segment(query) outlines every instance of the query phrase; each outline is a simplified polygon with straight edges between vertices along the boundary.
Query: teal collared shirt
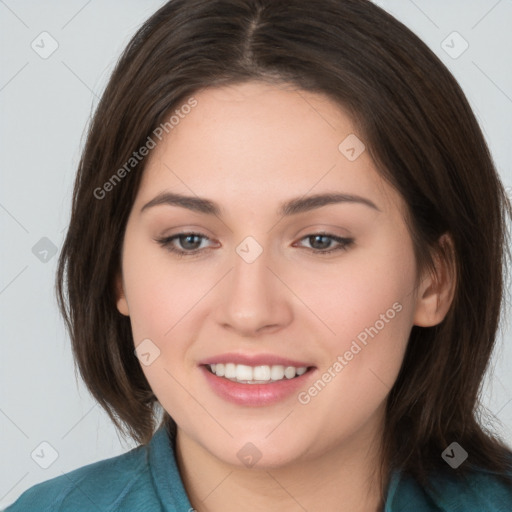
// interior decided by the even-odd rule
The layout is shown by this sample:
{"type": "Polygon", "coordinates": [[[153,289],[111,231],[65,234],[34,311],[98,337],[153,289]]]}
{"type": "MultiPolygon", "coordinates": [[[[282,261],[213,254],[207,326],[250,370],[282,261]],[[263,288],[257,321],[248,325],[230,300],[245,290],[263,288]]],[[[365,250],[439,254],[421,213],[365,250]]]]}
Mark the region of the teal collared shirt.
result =
{"type": "MultiPolygon", "coordinates": [[[[24,492],[15,503],[8,507],[4,512],[189,512],[193,511],[178,470],[172,444],[165,428],[161,427],[155,433],[149,444],[135,448],[124,454],[85,466],[34,486],[24,492]]],[[[475,472],[470,484],[464,485],[446,479],[434,481],[434,491],[428,492],[411,479],[395,471],[390,481],[384,512],[512,512],[512,489],[499,482],[492,474],[485,472],[475,472]]]]}

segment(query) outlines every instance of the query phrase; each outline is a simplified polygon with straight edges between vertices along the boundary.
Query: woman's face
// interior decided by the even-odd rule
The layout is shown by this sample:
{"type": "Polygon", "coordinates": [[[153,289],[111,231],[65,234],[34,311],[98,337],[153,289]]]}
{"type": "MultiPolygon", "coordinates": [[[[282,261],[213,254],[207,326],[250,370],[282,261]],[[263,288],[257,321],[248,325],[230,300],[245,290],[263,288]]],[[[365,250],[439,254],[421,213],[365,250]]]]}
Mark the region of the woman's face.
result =
{"type": "Polygon", "coordinates": [[[382,426],[385,399],[398,374],[410,331],[421,306],[414,289],[416,271],[412,243],[403,218],[404,204],[396,192],[380,178],[363,142],[356,138],[351,120],[343,110],[325,96],[257,82],[249,82],[232,86],[202,90],[180,113],[169,132],[152,151],[126,228],[122,257],[122,289],[118,301],[118,311],[129,316],[142,369],[159,401],[177,423],[181,433],[210,455],[229,464],[277,467],[345,449],[359,439],[362,447],[382,426]],[[186,196],[180,203],[172,201],[172,194],[186,196]],[[207,363],[215,363],[217,375],[212,374],[207,363]],[[189,253],[180,257],[172,249],[189,253]]]}

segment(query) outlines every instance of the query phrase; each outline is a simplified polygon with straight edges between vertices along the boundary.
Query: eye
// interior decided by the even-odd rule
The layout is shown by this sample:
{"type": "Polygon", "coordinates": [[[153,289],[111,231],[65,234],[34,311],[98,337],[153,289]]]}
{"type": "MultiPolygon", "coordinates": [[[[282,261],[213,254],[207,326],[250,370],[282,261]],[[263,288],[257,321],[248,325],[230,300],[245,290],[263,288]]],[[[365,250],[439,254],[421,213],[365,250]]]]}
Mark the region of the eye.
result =
{"type": "Polygon", "coordinates": [[[312,247],[311,252],[318,254],[328,254],[336,251],[347,250],[354,243],[354,239],[341,237],[327,233],[316,233],[305,236],[300,240],[308,240],[312,247]],[[338,244],[332,248],[332,241],[334,241],[338,244]]]}
{"type": "Polygon", "coordinates": [[[161,245],[171,252],[175,253],[178,257],[185,256],[192,256],[205,249],[200,247],[202,241],[197,239],[211,240],[208,237],[199,233],[189,232],[185,233],[179,233],[175,235],[155,240],[161,245]],[[183,249],[177,248],[174,242],[177,240],[183,249]]]}

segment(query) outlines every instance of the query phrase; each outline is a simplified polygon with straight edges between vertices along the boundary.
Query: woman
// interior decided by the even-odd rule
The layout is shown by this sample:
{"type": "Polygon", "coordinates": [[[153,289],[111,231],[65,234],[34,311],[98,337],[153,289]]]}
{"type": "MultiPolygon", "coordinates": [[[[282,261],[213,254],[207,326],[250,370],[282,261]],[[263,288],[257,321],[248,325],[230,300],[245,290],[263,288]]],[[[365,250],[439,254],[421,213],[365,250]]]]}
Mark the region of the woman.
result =
{"type": "Polygon", "coordinates": [[[42,508],[48,510],[328,510],[337,511],[460,510],[497,511],[512,506],[512,455],[509,448],[476,420],[479,388],[494,347],[502,300],[507,242],[506,220],[512,211],[480,129],[461,89],[442,63],[411,31],[375,5],[363,0],[174,0],[164,5],[135,35],[118,63],[95,114],[78,171],[71,220],[58,269],[58,298],[69,328],[77,365],[88,387],[116,424],[142,445],[129,453],[84,467],[29,489],[8,511],[42,508]]]}

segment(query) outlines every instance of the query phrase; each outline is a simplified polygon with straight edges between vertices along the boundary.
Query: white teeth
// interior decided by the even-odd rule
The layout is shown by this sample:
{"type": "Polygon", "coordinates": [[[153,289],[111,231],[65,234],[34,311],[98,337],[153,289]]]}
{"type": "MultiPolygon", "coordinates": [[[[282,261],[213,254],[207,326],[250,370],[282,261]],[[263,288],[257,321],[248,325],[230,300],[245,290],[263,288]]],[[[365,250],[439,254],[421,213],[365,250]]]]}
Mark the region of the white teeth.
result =
{"type": "Polygon", "coordinates": [[[271,380],[271,370],[269,366],[258,366],[254,367],[254,379],[245,379],[248,380],[252,380],[267,381],[271,380]]]}
{"type": "Polygon", "coordinates": [[[285,367],[281,365],[267,366],[269,365],[252,366],[230,363],[218,363],[208,365],[213,373],[219,377],[224,377],[231,380],[250,384],[265,383],[287,379],[291,379],[302,375],[307,371],[307,367],[301,367],[297,368],[292,366],[285,367]]]}
{"type": "Polygon", "coordinates": [[[214,369],[212,364],[211,366],[212,372],[214,372],[217,376],[222,377],[225,375],[225,365],[221,363],[215,365],[215,367],[214,369]]]}
{"type": "Polygon", "coordinates": [[[253,368],[249,366],[238,364],[240,365],[236,365],[236,379],[239,380],[253,380],[253,368]]]}
{"type": "Polygon", "coordinates": [[[284,371],[284,376],[288,379],[295,377],[296,373],[296,371],[295,367],[287,367],[284,371]]]}
{"type": "Polygon", "coordinates": [[[274,366],[272,366],[270,371],[271,379],[274,380],[282,380],[285,375],[285,373],[284,366],[278,365],[274,366]]]}
{"type": "Polygon", "coordinates": [[[228,363],[225,365],[225,369],[224,376],[227,378],[233,379],[236,378],[236,365],[232,363],[228,363]]]}

